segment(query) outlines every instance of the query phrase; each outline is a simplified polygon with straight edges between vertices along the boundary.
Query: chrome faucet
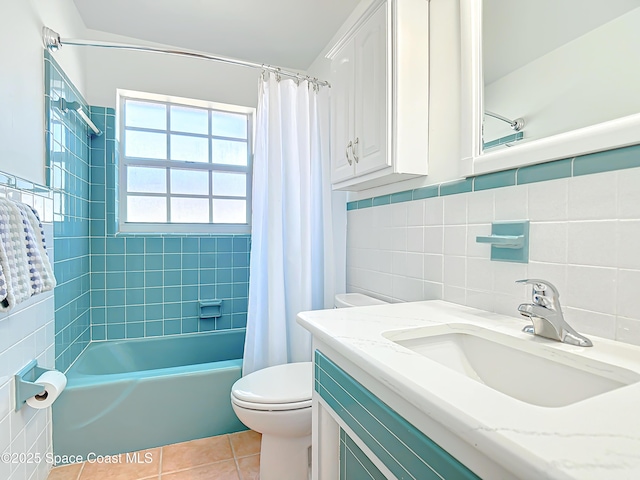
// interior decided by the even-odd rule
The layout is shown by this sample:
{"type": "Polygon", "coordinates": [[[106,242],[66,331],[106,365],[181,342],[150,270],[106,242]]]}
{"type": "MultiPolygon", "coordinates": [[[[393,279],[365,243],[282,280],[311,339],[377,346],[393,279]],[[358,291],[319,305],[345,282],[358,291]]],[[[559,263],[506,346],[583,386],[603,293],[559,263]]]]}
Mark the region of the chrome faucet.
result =
{"type": "Polygon", "coordinates": [[[532,284],[532,304],[519,304],[518,311],[524,316],[530,318],[533,324],[524,327],[523,332],[534,334],[569,344],[586,347],[592,346],[592,341],[576,332],[564,319],[559,299],[559,292],[550,282],[538,279],[524,279],[516,281],[516,283],[532,284]]]}

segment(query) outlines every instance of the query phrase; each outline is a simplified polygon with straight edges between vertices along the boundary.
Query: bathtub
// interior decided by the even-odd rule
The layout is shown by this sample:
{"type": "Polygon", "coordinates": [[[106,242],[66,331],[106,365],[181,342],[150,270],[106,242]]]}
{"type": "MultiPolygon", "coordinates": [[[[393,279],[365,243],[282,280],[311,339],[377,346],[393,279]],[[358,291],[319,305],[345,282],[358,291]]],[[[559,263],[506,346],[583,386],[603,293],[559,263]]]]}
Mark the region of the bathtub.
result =
{"type": "Polygon", "coordinates": [[[67,372],[68,386],[53,405],[53,434],[54,454],[63,456],[111,455],[244,430],[245,426],[237,419],[230,402],[230,394],[233,383],[240,378],[244,341],[244,329],[179,336],[91,343],[67,372]]]}

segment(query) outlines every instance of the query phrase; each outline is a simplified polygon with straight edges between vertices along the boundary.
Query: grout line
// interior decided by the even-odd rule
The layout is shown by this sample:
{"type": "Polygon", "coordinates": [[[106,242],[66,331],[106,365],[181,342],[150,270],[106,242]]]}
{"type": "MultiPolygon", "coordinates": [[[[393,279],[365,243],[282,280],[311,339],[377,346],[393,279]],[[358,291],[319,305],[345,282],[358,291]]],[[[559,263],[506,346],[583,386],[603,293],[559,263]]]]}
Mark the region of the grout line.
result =
{"type": "Polygon", "coordinates": [[[159,450],[159,454],[158,471],[158,480],[161,480],[162,476],[162,470],[163,454],[165,446],[161,446],[159,450]]]}
{"type": "Polygon", "coordinates": [[[75,480],[80,480],[81,477],[85,466],[86,464],[86,462],[82,462],[82,463],[81,467],[78,473],[77,479],[75,480]]]}
{"type": "Polygon", "coordinates": [[[235,449],[232,441],[231,440],[231,435],[227,433],[228,441],[229,441],[233,457],[234,462],[236,467],[236,472],[238,476],[239,480],[243,480],[242,476],[238,462],[238,458],[237,458],[235,449]]]}

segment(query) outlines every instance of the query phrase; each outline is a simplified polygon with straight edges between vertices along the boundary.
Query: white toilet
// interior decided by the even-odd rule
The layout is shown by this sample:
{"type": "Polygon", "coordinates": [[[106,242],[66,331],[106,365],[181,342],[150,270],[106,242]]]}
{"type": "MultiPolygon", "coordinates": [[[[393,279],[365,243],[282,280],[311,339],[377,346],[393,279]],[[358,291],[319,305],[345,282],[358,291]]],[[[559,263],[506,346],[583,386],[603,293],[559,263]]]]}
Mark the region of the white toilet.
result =
{"type": "MultiPolygon", "coordinates": [[[[235,382],[231,395],[232,406],[239,419],[248,427],[262,434],[260,466],[260,480],[299,480],[309,478],[309,449],[311,445],[313,362],[300,362],[269,367],[252,373],[235,382]]],[[[352,293],[335,295],[335,308],[384,304],[386,302],[361,294],[352,293]]]]}

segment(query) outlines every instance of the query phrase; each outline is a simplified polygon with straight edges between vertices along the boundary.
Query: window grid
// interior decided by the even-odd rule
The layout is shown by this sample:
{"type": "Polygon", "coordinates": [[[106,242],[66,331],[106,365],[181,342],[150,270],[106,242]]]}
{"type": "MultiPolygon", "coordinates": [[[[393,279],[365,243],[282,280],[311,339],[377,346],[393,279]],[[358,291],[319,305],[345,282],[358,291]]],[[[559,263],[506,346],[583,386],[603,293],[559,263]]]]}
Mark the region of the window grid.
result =
{"type": "Polygon", "coordinates": [[[121,177],[120,227],[122,231],[137,232],[185,232],[250,233],[252,154],[252,113],[212,107],[202,107],[170,101],[160,101],[124,96],[120,98],[122,115],[120,124],[121,138],[121,151],[123,162],[121,177]],[[126,132],[132,131],[165,134],[166,138],[166,151],[164,160],[145,157],[127,156],[126,132]],[[161,223],[147,222],[127,222],[127,201],[129,196],[153,198],[166,198],[166,222],[161,223]],[[166,129],[148,127],[127,126],[127,101],[165,105],[166,129]],[[128,178],[128,167],[152,167],[165,169],[165,193],[129,191],[128,178]],[[183,223],[172,221],[172,200],[177,198],[200,199],[208,199],[208,223],[183,223]],[[172,160],[172,135],[207,139],[208,154],[206,163],[202,161],[172,160]],[[207,111],[207,133],[185,132],[172,129],[172,106],[183,107],[207,111]],[[171,171],[189,170],[207,172],[208,188],[208,195],[189,193],[173,193],[171,171]],[[246,138],[223,135],[215,135],[213,131],[213,115],[216,111],[238,115],[243,115],[246,119],[246,138]],[[217,140],[242,143],[246,144],[247,159],[245,165],[237,165],[221,163],[214,163],[214,143],[217,140]],[[245,202],[245,223],[214,223],[214,200],[240,200],[245,202]],[[244,195],[219,195],[214,192],[214,173],[244,174],[246,182],[244,195]]]}

